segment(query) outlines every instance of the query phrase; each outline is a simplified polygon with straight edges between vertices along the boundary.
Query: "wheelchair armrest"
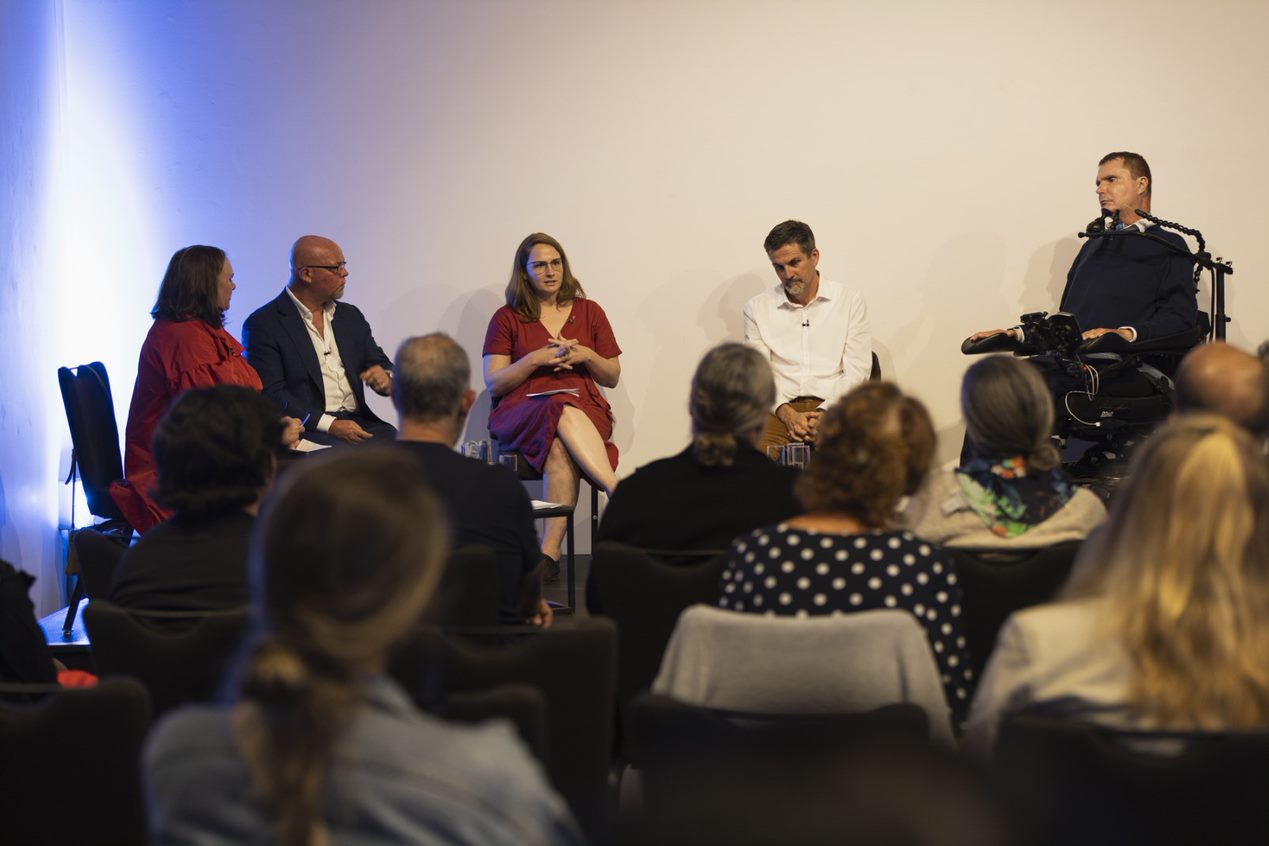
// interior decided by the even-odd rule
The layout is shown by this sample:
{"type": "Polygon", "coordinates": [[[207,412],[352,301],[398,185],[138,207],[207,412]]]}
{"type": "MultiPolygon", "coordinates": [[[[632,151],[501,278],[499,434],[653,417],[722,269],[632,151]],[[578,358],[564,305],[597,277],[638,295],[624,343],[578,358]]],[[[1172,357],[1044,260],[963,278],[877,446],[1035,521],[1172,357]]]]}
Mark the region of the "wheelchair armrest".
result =
{"type": "Polygon", "coordinates": [[[1129,342],[1116,333],[1108,333],[1081,345],[1078,352],[1082,354],[1091,353],[1184,353],[1201,341],[1203,336],[1198,326],[1182,332],[1141,341],[1129,342]]]}
{"type": "Polygon", "coordinates": [[[1006,332],[1001,332],[981,339],[975,342],[970,338],[965,338],[960,349],[964,355],[975,355],[999,352],[1005,352],[1020,353],[1032,351],[1022,342],[1011,336],[1006,332]]]}
{"type": "Polygon", "coordinates": [[[1135,351],[1135,345],[1116,333],[1111,332],[1092,340],[1083,342],[1077,350],[1077,354],[1110,353],[1116,353],[1121,354],[1135,351]]]}

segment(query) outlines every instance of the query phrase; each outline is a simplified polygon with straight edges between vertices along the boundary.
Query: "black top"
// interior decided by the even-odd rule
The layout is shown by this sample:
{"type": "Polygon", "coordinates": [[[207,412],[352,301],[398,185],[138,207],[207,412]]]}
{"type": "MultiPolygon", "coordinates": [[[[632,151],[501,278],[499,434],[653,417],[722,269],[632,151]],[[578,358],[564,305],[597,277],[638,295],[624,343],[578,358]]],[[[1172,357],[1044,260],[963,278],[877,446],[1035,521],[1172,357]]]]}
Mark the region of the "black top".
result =
{"type": "Polygon", "coordinates": [[[739,449],[732,467],[706,467],[697,463],[690,446],[678,455],[649,463],[620,483],[602,517],[597,540],[617,541],[645,549],[727,549],[735,537],[754,529],[804,512],[792,489],[799,471],[778,464],[749,446],[739,449]]]}
{"type": "Polygon", "coordinates": [[[734,541],[721,582],[719,606],[735,611],[790,616],[826,615],[878,609],[907,610],[926,630],[956,724],[965,718],[974,681],[961,612],[961,590],[952,556],[940,546],[925,541],[907,531],[845,534],[777,526],[764,527],[734,541]]]}
{"type": "Polygon", "coordinates": [[[442,444],[399,440],[398,445],[414,454],[424,465],[427,478],[448,509],[454,534],[454,547],[483,546],[492,550],[499,561],[502,574],[502,607],[499,614],[507,621],[524,621],[524,609],[518,609],[523,577],[536,568],[541,558],[530,499],[515,475],[507,468],[463,456],[442,444]]]}
{"type": "Polygon", "coordinates": [[[1126,234],[1092,239],[1082,247],[1071,268],[1060,308],[1075,315],[1080,329],[1132,327],[1138,332],[1137,340],[1145,340],[1180,333],[1195,328],[1198,320],[1192,261],[1152,239],[1161,239],[1189,250],[1181,236],[1152,226],[1145,234],[1126,234]]]}
{"type": "Polygon", "coordinates": [[[249,601],[247,558],[254,517],[240,510],[196,518],[176,516],[157,525],[124,553],[116,570],[108,598],[111,603],[126,608],[175,611],[205,611],[245,606],[249,601]]]}
{"type": "Polygon", "coordinates": [[[34,607],[29,595],[29,590],[35,579],[28,574],[18,570],[6,561],[0,560],[0,682],[54,684],[57,680],[55,666],[42,631],[35,618],[34,607]]]}

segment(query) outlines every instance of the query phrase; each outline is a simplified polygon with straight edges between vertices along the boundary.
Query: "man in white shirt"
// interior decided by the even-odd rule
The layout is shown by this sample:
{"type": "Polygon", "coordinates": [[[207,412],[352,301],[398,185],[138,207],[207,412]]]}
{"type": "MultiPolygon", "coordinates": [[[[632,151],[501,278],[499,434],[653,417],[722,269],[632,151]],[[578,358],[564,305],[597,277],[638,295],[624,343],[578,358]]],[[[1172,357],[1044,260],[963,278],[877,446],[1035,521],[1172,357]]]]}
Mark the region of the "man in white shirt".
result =
{"type": "Polygon", "coordinates": [[[366,403],[363,384],[383,396],[391,394],[391,361],[376,342],[365,318],[355,306],[341,302],[348,274],[342,249],[331,239],[311,235],[298,238],[291,250],[291,275],[287,286],[276,299],[252,313],[244,323],[243,339],[249,361],[261,377],[264,394],[275,401],[286,414],[302,419],[306,438],[321,443],[358,443],[377,439],[394,440],[396,428],[376,416],[366,403]]]}
{"type": "Polygon", "coordinates": [[[776,402],[763,437],[761,448],[793,442],[813,442],[821,411],[870,375],[872,352],[866,304],[860,293],[850,286],[822,278],[817,268],[820,255],[809,225],[789,219],[771,230],[763,245],[781,284],[750,299],[744,308],[745,340],[768,357],[776,379],[776,402]]]}

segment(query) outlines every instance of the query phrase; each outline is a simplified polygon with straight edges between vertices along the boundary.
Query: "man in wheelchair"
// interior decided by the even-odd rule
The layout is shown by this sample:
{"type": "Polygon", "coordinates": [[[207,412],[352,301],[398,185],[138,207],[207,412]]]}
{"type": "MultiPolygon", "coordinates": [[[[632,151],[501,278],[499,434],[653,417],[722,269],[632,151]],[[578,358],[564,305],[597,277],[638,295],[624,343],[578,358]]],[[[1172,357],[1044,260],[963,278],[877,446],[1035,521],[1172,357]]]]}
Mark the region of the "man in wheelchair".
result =
{"type": "Polygon", "coordinates": [[[1138,153],[1112,152],[1100,160],[1095,184],[1102,215],[1082,234],[1088,238],[1071,265],[1058,314],[1025,314],[1018,326],[974,333],[961,346],[965,354],[1007,351],[1029,356],[1053,391],[1059,436],[1093,440],[1093,446],[1070,469],[1075,477],[1104,476],[1108,463],[1117,465],[1138,432],[1164,419],[1172,408],[1172,376],[1181,357],[1204,337],[1196,301],[1197,287],[1193,257],[1184,239],[1139,214],[1150,210],[1152,178],[1148,163],[1138,153]]]}

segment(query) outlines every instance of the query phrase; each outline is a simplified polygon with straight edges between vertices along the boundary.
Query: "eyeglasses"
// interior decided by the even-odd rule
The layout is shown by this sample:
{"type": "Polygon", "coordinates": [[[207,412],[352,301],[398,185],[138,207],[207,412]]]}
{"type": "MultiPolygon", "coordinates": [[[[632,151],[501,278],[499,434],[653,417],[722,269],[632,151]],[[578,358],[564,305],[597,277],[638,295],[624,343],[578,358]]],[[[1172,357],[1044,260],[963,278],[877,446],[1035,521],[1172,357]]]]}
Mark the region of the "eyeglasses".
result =
{"type": "Polygon", "coordinates": [[[333,273],[337,273],[346,268],[348,262],[339,262],[338,264],[330,265],[304,265],[303,268],[316,269],[323,269],[333,273]]]}
{"type": "Polygon", "coordinates": [[[550,261],[551,262],[541,261],[528,262],[528,266],[530,270],[536,273],[543,272],[548,266],[552,269],[557,271],[562,269],[562,260],[557,258],[550,261]]]}

